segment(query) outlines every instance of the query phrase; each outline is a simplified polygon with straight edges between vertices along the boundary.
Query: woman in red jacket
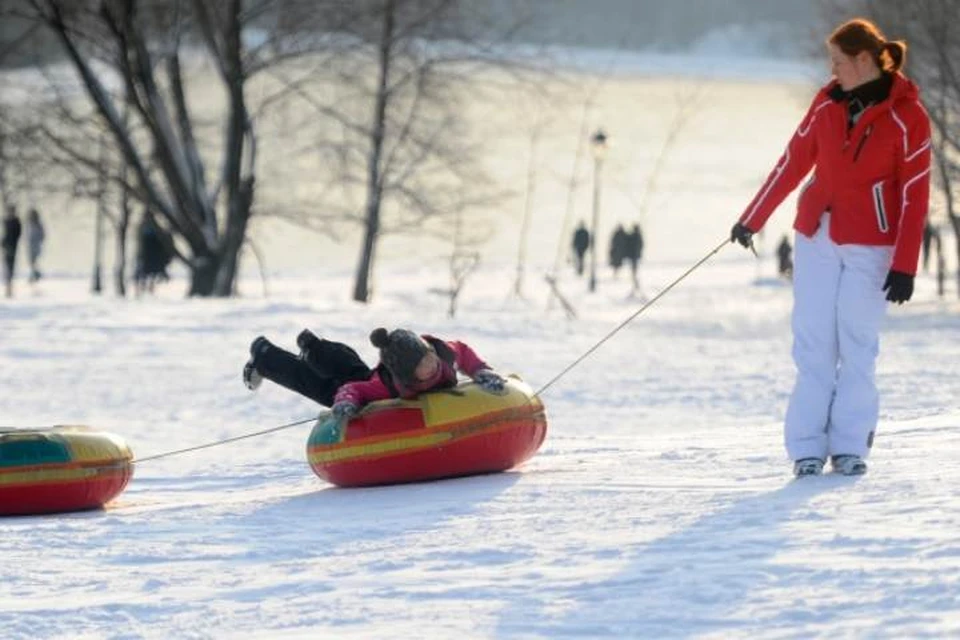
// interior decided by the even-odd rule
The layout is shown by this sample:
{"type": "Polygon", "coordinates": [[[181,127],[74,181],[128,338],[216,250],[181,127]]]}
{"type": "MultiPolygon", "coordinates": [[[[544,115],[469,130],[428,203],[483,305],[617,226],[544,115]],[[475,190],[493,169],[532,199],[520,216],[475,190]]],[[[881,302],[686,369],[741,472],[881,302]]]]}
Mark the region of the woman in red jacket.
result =
{"type": "Polygon", "coordinates": [[[785,443],[797,476],[820,474],[828,456],[835,470],[848,476],[866,473],[865,459],[872,444],[880,409],[874,371],[886,301],[902,304],[911,298],[928,204],[930,161],[930,125],[916,86],[900,72],[906,53],[906,43],[889,41],[869,20],[855,19],[840,25],[827,40],[834,79],[819,91],[780,160],[731,231],[731,239],[746,247],[784,198],[813,170],[799,197],[795,225],[793,356],[798,373],[785,418],[785,443]]]}

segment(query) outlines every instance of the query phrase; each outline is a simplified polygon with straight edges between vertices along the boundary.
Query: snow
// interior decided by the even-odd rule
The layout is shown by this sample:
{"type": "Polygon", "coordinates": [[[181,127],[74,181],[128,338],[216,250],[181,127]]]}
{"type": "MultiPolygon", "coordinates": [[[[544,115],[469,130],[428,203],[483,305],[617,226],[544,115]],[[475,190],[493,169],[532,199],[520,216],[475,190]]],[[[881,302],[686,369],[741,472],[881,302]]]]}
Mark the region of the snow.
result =
{"type": "MultiPolygon", "coordinates": [[[[790,360],[790,287],[775,278],[769,252],[758,263],[739,247],[728,246],[542,393],[550,428],[542,450],[521,468],[497,475],[373,489],[337,490],[313,475],[304,457],[310,423],[198,451],[142,462],[125,492],[104,511],[0,520],[0,638],[613,638],[960,637],[960,468],[956,452],[960,446],[960,304],[952,287],[941,301],[929,274],[919,276],[914,301],[889,310],[879,360],[881,423],[867,476],[793,479],[782,449],[781,421],[794,374],[790,360]]],[[[291,349],[301,327],[351,344],[373,362],[367,335],[374,326],[405,326],[467,341],[501,371],[518,373],[538,390],[644,304],[603,266],[596,294],[564,264],[558,283],[579,314],[568,321],[540,284],[556,252],[574,143],[580,101],[546,139],[539,188],[523,298],[512,297],[520,206],[503,209],[500,232],[464,289],[457,318],[446,317],[446,300],[431,291],[447,284],[445,259],[406,238],[390,239],[382,248],[373,304],[349,301],[353,245],[331,250],[310,234],[255,225],[270,259],[266,298],[251,264],[236,300],[188,300],[181,271],[153,297],[122,300],[88,294],[89,230],[73,216],[51,236],[48,276],[32,289],[21,278],[15,299],[0,301],[0,425],[21,427],[80,423],[120,434],[141,459],[312,418],[318,406],[268,383],[252,394],[239,381],[248,345],[260,333],[291,349]]],[[[641,274],[646,296],[654,296],[722,241],[733,219],[774,162],[811,93],[783,76],[779,81],[712,81],[696,115],[671,150],[644,225],[649,249],[641,274]]],[[[592,120],[613,132],[601,242],[618,219],[628,223],[638,212],[627,193],[640,194],[674,111],[671,96],[692,86],[669,78],[618,79],[605,85],[592,120]]],[[[528,165],[525,133],[500,145],[501,174],[521,181],[528,165]]],[[[769,250],[790,222],[789,201],[773,219],[766,240],[769,250]]],[[[589,208],[589,180],[578,194],[577,219],[589,208]]],[[[518,114],[486,112],[493,130],[518,114]]]]}
{"type": "MultiPolygon", "coordinates": [[[[523,467],[505,474],[396,487],[344,490],[326,485],[311,473],[304,456],[310,424],[139,465],[130,486],[106,511],[0,520],[0,635],[5,638],[166,637],[789,637],[803,633],[841,636],[946,637],[960,633],[960,509],[952,490],[959,479],[960,412],[955,408],[960,342],[959,305],[936,300],[931,279],[921,277],[915,302],[892,310],[884,332],[879,378],[883,402],[881,424],[868,476],[792,480],[781,447],[780,419],[790,387],[789,332],[790,288],[767,277],[755,283],[756,264],[737,247],[726,248],[542,394],[551,425],[543,449],[523,467]]],[[[302,325],[353,344],[372,360],[366,333],[377,324],[413,326],[466,340],[502,370],[519,372],[538,389],[642,304],[604,270],[595,295],[566,270],[560,281],[581,315],[569,322],[539,294],[526,300],[508,298],[510,268],[482,272],[465,292],[460,316],[449,320],[422,271],[406,271],[368,308],[348,302],[342,275],[278,279],[270,299],[253,295],[235,300],[181,300],[181,281],[168,284],[155,299],[90,299],[80,279],[54,279],[4,305],[0,363],[0,414],[10,426],[83,423],[123,435],[141,458],[310,418],[318,407],[267,383],[255,394],[245,390],[238,377],[250,339],[261,332],[289,348],[302,325]]],[[[682,274],[683,265],[651,262],[642,272],[649,295],[682,274]]]]}

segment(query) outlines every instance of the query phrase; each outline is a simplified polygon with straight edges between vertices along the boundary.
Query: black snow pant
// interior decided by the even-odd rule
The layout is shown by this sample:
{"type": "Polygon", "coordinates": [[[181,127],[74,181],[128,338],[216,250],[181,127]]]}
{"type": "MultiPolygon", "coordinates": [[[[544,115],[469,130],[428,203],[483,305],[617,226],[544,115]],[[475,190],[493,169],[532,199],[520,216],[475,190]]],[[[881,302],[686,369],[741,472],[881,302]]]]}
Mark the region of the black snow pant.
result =
{"type": "Polygon", "coordinates": [[[342,343],[321,339],[301,358],[272,344],[257,356],[255,363],[257,371],[265,378],[328,407],[333,406],[335,392],[346,382],[368,380],[373,372],[353,349],[342,343]]]}

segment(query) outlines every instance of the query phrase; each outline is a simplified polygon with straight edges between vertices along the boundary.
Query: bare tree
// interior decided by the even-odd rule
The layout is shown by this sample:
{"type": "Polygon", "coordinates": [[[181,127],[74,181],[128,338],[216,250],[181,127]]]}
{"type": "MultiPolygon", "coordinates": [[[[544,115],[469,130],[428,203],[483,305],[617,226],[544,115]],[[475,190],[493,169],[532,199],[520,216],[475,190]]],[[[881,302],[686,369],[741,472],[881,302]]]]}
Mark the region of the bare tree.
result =
{"type": "MultiPolygon", "coordinates": [[[[30,132],[15,116],[15,109],[0,99],[0,207],[16,205],[20,192],[33,183],[31,167],[32,155],[30,149],[30,132]]],[[[8,83],[4,90],[13,89],[8,83]]]]}
{"type": "Polygon", "coordinates": [[[4,207],[9,206],[10,200],[7,176],[9,163],[8,152],[9,143],[7,142],[9,135],[7,131],[6,119],[0,110],[0,207],[4,207]]]}
{"type": "Polygon", "coordinates": [[[369,301],[377,246],[383,234],[449,226],[454,215],[467,215],[504,197],[491,183],[482,168],[479,146],[471,140],[465,112],[472,93],[482,91],[481,75],[497,69],[513,75],[522,68],[495,45],[508,29],[492,27],[480,3],[463,0],[363,0],[352,4],[355,15],[342,21],[350,35],[365,45],[354,50],[354,56],[338,60],[341,78],[355,98],[342,97],[334,103],[313,101],[315,108],[342,124],[342,140],[331,148],[340,167],[338,181],[342,186],[363,189],[362,211],[352,217],[362,225],[363,233],[353,287],[353,299],[362,302],[369,301]]]}
{"type": "Polygon", "coordinates": [[[450,287],[448,291],[449,304],[448,309],[448,317],[453,318],[456,314],[459,297],[468,277],[477,269],[480,263],[481,255],[474,247],[476,243],[476,239],[471,240],[465,233],[463,227],[463,214],[459,212],[455,219],[453,235],[453,246],[449,260],[450,287]]]}
{"type": "MultiPolygon", "coordinates": [[[[125,295],[124,263],[126,246],[126,229],[129,219],[129,199],[121,192],[116,202],[108,179],[115,163],[105,144],[106,131],[97,118],[61,118],[63,111],[54,109],[45,101],[33,95],[27,109],[15,99],[11,104],[0,105],[0,190],[5,201],[27,200],[32,203],[42,197],[59,196],[63,202],[90,201],[97,205],[97,226],[93,290],[98,293],[101,289],[100,270],[102,223],[108,223],[115,229],[115,287],[119,295],[125,295]],[[74,159],[45,144],[52,122],[61,122],[61,131],[71,131],[77,147],[85,146],[91,157],[97,160],[96,165],[75,164],[74,159]]],[[[17,93],[22,95],[29,89],[19,85],[17,93]]]]}
{"type": "Polygon", "coordinates": [[[253,209],[258,145],[254,127],[270,106],[288,106],[295,97],[308,102],[342,137],[320,142],[322,155],[335,161],[323,167],[330,197],[320,199],[324,204],[349,202],[362,189],[363,205],[319,215],[294,203],[270,208],[270,212],[309,225],[349,221],[362,223],[364,233],[354,288],[355,299],[367,301],[378,240],[383,234],[441,224],[458,209],[477,210],[501,197],[485,181],[479,155],[467,140],[463,108],[467,85],[476,91],[478,70],[501,65],[505,57],[484,34],[483,11],[467,0],[317,0],[76,0],[15,0],[23,8],[16,14],[54,33],[80,79],[93,113],[78,113],[73,95],[59,101],[60,121],[71,123],[67,129],[48,122],[42,129],[47,143],[73,164],[94,171],[98,161],[87,142],[106,126],[119,157],[109,180],[120,186],[124,199],[148,206],[175,238],[176,255],[191,271],[191,295],[229,295],[233,290],[239,257],[253,209]],[[214,69],[226,102],[218,118],[195,114],[184,63],[201,55],[214,69]],[[255,76],[281,85],[261,98],[259,106],[249,105],[248,88],[255,76]],[[120,114],[123,93],[130,96],[132,118],[126,123],[120,114]],[[223,124],[219,137],[210,133],[209,121],[223,124]],[[462,196],[464,184],[476,187],[467,202],[462,196]],[[308,70],[301,78],[290,79],[298,67],[308,70]],[[243,37],[253,26],[259,29],[255,37],[243,37]]]}
{"type": "MultiPolygon", "coordinates": [[[[122,297],[126,295],[127,271],[126,266],[128,230],[130,225],[132,205],[129,164],[123,160],[121,164],[119,179],[120,189],[118,207],[114,225],[115,233],[115,250],[114,283],[117,294],[122,297]]],[[[128,98],[125,105],[123,120],[126,125],[129,121],[130,102],[128,98]]]]}
{"type": "Polygon", "coordinates": [[[529,132],[529,146],[524,199],[519,236],[515,279],[513,289],[513,295],[518,298],[523,299],[524,295],[523,289],[527,255],[527,247],[533,211],[533,205],[538,173],[538,159],[540,142],[547,124],[543,111],[543,105],[538,102],[533,109],[536,115],[529,132]]]}
{"type": "MultiPolygon", "coordinates": [[[[109,179],[122,187],[123,198],[137,200],[154,212],[176,239],[175,253],[191,272],[190,295],[228,296],[233,292],[239,257],[253,210],[257,146],[253,120],[244,89],[252,77],[274,64],[314,50],[307,23],[299,22],[297,31],[280,33],[275,29],[260,43],[250,45],[243,35],[248,28],[277,15],[309,16],[302,1],[278,0],[205,2],[201,0],[23,0],[19,17],[38,23],[54,34],[79,77],[86,96],[102,126],[108,130],[120,159],[109,179]],[[205,121],[191,110],[190,87],[184,75],[185,55],[201,55],[212,64],[224,98],[223,112],[216,120],[223,127],[216,141],[207,140],[205,121]],[[132,109],[127,121],[122,114],[127,98],[132,109]],[[210,159],[219,154],[219,163],[210,159]]],[[[91,149],[77,146],[69,133],[48,124],[43,131],[48,140],[77,164],[93,168],[98,162],[91,149]]],[[[60,109],[65,113],[72,111],[63,102],[60,109]]]]}
{"type": "Polygon", "coordinates": [[[606,78],[602,76],[592,91],[588,93],[583,102],[579,130],[572,168],[567,185],[567,194],[565,211],[558,239],[554,261],[551,269],[545,276],[546,281],[550,287],[551,294],[548,300],[548,310],[552,305],[554,298],[560,301],[567,314],[568,319],[576,316],[575,310],[559,289],[558,278],[558,272],[563,256],[569,252],[568,235],[571,225],[576,194],[581,185],[581,166],[582,160],[586,154],[588,134],[589,119],[603,82],[606,78]]]}

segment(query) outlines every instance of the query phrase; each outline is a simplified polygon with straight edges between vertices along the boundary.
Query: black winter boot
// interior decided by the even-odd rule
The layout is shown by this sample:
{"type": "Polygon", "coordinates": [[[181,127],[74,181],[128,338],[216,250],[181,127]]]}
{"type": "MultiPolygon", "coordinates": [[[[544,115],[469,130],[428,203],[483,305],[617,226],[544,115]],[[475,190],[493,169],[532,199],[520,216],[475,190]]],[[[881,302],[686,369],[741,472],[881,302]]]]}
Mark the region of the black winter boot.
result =
{"type": "Polygon", "coordinates": [[[245,385],[249,390],[254,391],[261,385],[263,378],[257,368],[258,358],[268,349],[273,345],[263,336],[258,336],[251,344],[250,349],[251,357],[243,367],[242,378],[245,385]]]}
{"type": "Polygon", "coordinates": [[[300,350],[300,358],[309,362],[310,358],[310,352],[318,346],[320,342],[320,339],[308,329],[304,329],[297,335],[296,342],[300,350]]]}

